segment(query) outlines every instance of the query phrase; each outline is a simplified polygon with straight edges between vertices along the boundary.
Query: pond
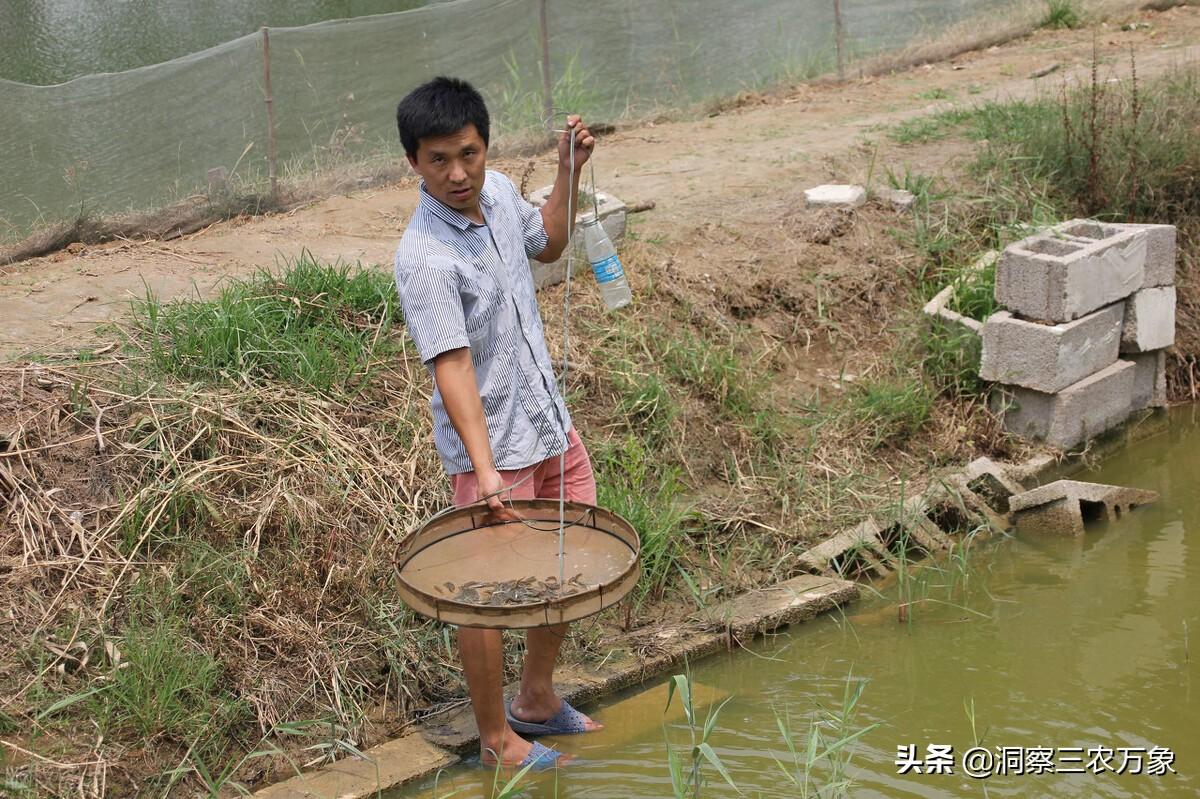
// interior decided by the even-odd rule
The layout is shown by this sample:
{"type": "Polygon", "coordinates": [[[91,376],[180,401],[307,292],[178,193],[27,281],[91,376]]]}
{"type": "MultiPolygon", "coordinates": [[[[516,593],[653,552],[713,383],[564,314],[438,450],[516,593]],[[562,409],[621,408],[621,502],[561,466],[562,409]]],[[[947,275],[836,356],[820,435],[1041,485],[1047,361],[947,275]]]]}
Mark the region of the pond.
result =
{"type": "MultiPolygon", "coordinates": [[[[879,596],[801,626],[748,650],[694,664],[691,675],[699,721],[726,696],[708,741],[745,797],[804,797],[807,739],[815,721],[826,745],[866,730],[834,755],[853,782],[852,797],[1196,797],[1200,788],[1200,646],[1200,595],[1200,415],[1194,407],[1173,411],[1168,432],[1140,442],[1077,478],[1160,491],[1160,502],[1093,529],[1080,539],[1028,540],[1000,537],[974,543],[966,557],[953,557],[879,588],[879,596]],[[904,597],[913,604],[907,622],[899,622],[898,603],[904,597]],[[975,746],[991,754],[971,753],[971,776],[963,758],[975,746]]],[[[579,755],[574,764],[527,780],[522,796],[578,797],[672,796],[665,735],[687,764],[689,733],[675,705],[664,732],[665,683],[614,698],[591,710],[608,728],[601,733],[552,740],[563,751],[579,755]]],[[[451,770],[392,797],[491,796],[492,772],[468,764],[451,770]]],[[[826,757],[810,768],[807,796],[831,796],[827,785],[838,778],[826,757]]],[[[704,796],[738,796],[707,762],[704,796]]]]}
{"type": "Polygon", "coordinates": [[[432,0],[291,0],[285,3],[266,0],[21,0],[8,0],[0,4],[0,79],[39,85],[58,84],[86,74],[120,71],[165,61],[211,47],[257,30],[262,26],[279,27],[299,26],[322,21],[406,10],[428,4],[432,0]]]}

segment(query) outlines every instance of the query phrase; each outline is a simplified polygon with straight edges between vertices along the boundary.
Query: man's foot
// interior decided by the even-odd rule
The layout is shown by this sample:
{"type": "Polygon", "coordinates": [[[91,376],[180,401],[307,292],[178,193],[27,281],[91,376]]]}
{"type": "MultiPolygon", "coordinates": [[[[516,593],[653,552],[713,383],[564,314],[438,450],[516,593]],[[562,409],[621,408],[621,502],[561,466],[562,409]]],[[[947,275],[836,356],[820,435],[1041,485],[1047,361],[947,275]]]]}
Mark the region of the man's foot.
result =
{"type": "Polygon", "coordinates": [[[495,746],[486,745],[481,740],[481,762],[486,767],[494,768],[498,765],[505,768],[519,768],[530,764],[536,769],[548,768],[556,764],[565,765],[575,758],[571,755],[553,750],[535,742],[528,742],[508,728],[502,741],[496,742],[495,746]]]}
{"type": "Polygon", "coordinates": [[[525,758],[529,756],[533,748],[533,744],[521,737],[510,728],[506,728],[505,733],[501,739],[492,741],[481,740],[481,761],[486,766],[494,766],[498,765],[514,767],[521,765],[525,758]]]}
{"type": "Polygon", "coordinates": [[[575,709],[565,701],[551,693],[549,697],[540,701],[520,695],[514,698],[507,708],[510,725],[518,732],[529,735],[575,734],[600,730],[603,726],[575,709]]]}

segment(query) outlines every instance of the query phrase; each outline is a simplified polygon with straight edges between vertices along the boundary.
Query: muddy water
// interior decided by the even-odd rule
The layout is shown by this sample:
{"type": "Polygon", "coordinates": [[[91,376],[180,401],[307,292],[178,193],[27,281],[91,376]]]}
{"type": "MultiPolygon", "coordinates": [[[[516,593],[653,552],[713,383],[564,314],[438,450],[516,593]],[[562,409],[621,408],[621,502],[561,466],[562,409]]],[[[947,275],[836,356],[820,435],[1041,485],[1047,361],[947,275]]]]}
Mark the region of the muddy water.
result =
{"type": "MultiPolygon", "coordinates": [[[[964,566],[951,561],[921,571],[911,582],[881,587],[883,595],[797,628],[753,650],[694,664],[693,680],[706,687],[699,705],[729,694],[710,741],[745,796],[786,797],[805,795],[784,772],[797,773],[777,725],[777,716],[789,716],[800,749],[818,708],[840,709],[847,681],[865,686],[848,731],[878,724],[859,739],[850,768],[854,797],[1197,797],[1200,788],[1200,414],[1188,408],[1173,414],[1170,432],[1139,443],[1081,478],[1154,489],[1163,499],[1076,540],[999,540],[976,545],[964,566]],[[964,774],[962,755],[978,742],[986,748],[1006,747],[1032,766],[1049,758],[1056,772],[974,778],[964,774]],[[910,743],[921,760],[929,745],[953,746],[953,773],[898,774],[897,747],[910,743]],[[1173,751],[1175,774],[1060,773],[1087,767],[1095,757],[1113,769],[1135,770],[1138,752],[1159,747],[1173,751]],[[905,596],[915,604],[908,623],[897,622],[896,603],[905,596]]],[[[670,797],[663,722],[664,684],[614,699],[594,711],[609,727],[601,734],[560,739],[554,743],[580,760],[556,774],[543,775],[526,787],[527,797],[670,797]]],[[[440,776],[436,793],[432,781],[394,797],[489,796],[492,776],[477,767],[457,767],[440,776]]],[[[710,768],[704,796],[736,796],[710,768]]],[[[668,734],[680,745],[687,739],[686,727],[672,722],[668,734]]],[[[813,789],[828,775],[817,767],[813,789]]],[[[1151,757],[1142,755],[1143,773],[1151,757]]]]}

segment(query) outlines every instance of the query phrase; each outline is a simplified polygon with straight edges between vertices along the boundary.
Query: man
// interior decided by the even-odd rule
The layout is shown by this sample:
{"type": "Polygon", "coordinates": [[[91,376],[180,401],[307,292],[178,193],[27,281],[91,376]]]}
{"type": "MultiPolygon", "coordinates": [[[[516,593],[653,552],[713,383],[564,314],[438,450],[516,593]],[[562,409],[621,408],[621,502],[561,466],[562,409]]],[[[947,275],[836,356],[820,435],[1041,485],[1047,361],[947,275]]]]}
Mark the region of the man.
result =
{"type": "MultiPolygon", "coordinates": [[[[567,199],[578,195],[580,169],[594,148],[594,139],[579,117],[569,117],[566,128],[575,133],[574,174],[570,175],[571,135],[563,134],[558,144],[558,170],[552,193],[541,210],[532,207],[505,176],[486,170],[490,118],[481,95],[463,80],[439,77],[410,92],[397,107],[398,130],[410,165],[423,178],[419,204],[400,242],[395,263],[397,285],[410,335],[436,383],[432,401],[435,442],[459,506],[484,499],[495,514],[507,515],[504,498],[558,497],[562,483],[568,500],[595,504],[596,489],[588,454],[573,427],[554,378],[527,257],[553,263],[565,249],[568,236],[567,199]],[[560,471],[560,455],[566,450],[565,467],[560,471]]],[[[483,763],[514,765],[551,762],[558,754],[522,738],[519,733],[586,732],[600,727],[554,694],[551,676],[567,626],[529,629],[520,691],[507,709],[502,694],[502,640],[500,631],[460,628],[457,640],[480,737],[483,763]]]]}

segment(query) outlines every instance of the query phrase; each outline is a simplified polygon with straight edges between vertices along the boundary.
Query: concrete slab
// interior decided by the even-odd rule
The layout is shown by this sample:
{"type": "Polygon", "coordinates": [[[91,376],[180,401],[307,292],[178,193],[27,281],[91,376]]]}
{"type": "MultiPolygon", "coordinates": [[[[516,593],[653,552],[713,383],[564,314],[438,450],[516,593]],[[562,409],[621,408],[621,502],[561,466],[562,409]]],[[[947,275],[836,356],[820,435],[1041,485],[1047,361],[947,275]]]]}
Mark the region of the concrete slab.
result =
{"type": "Polygon", "coordinates": [[[1166,351],[1150,352],[1127,356],[1126,360],[1132,360],[1136,367],[1132,403],[1132,409],[1136,411],[1148,408],[1161,408],[1167,406],[1166,363],[1166,351]]]}
{"type": "Polygon", "coordinates": [[[1013,497],[1010,501],[1018,531],[1025,534],[1078,536],[1083,534],[1088,523],[1101,520],[1115,520],[1134,509],[1157,500],[1159,495],[1153,491],[1068,480],[1059,480],[1013,497]]]}
{"type": "Polygon", "coordinates": [[[332,797],[366,797],[388,788],[398,786],[456,762],[458,757],[425,741],[421,735],[412,733],[376,746],[366,752],[367,759],[348,758],[327,766],[267,787],[253,794],[260,799],[328,799],[332,797]]]}
{"type": "Polygon", "coordinates": [[[1119,360],[1109,367],[1070,386],[1054,395],[1020,387],[1007,386],[993,393],[992,406],[1002,417],[1006,429],[1020,436],[1042,440],[1064,449],[1071,448],[1122,423],[1133,411],[1135,365],[1132,361],[1119,360]]]}
{"type": "Polygon", "coordinates": [[[1025,387],[1052,394],[1112,364],[1117,360],[1122,339],[1122,321],[1125,315],[1125,304],[1116,303],[1070,322],[1048,325],[1022,320],[1005,311],[994,313],[983,326],[980,376],[986,380],[1025,387]]]}
{"type": "Polygon", "coordinates": [[[1143,289],[1137,292],[1126,301],[1120,348],[1121,353],[1142,353],[1165,348],[1174,345],[1176,320],[1176,290],[1173,285],[1143,289]]]}
{"type": "Polygon", "coordinates": [[[722,622],[735,638],[743,640],[790,625],[805,621],[858,597],[859,589],[855,583],[846,580],[817,575],[803,574],[768,588],[750,591],[715,608],[709,616],[722,622]]]}
{"type": "MultiPolygon", "coordinates": [[[[618,245],[624,238],[627,223],[627,207],[622,201],[611,195],[597,191],[598,211],[601,226],[614,245],[618,245]]],[[[565,280],[567,259],[565,254],[553,263],[544,263],[529,258],[529,262],[536,290],[561,283],[565,280]]],[[[579,240],[577,239],[573,280],[586,276],[589,270],[586,256],[579,240]]],[[[553,187],[547,186],[530,193],[530,202],[537,208],[545,204],[553,187]]],[[[581,219],[594,213],[590,201],[577,211],[577,219],[581,219]]]]}
{"type": "Polygon", "coordinates": [[[811,207],[857,207],[862,205],[866,202],[867,196],[866,188],[858,185],[842,184],[824,184],[810,189],[805,190],[806,204],[811,207]]]}
{"type": "Polygon", "coordinates": [[[1106,228],[1113,231],[1140,230],[1146,233],[1147,241],[1147,252],[1143,287],[1152,287],[1173,285],[1175,280],[1177,251],[1176,247],[1177,231],[1175,225],[1122,223],[1099,223],[1089,220],[1077,220],[1060,224],[1057,229],[1068,235],[1085,238],[1104,238],[1106,228]]]}
{"type": "Polygon", "coordinates": [[[1147,246],[1145,230],[1112,231],[1113,235],[1098,240],[1064,235],[1054,231],[1034,235],[1007,247],[1002,254],[997,267],[996,299],[1012,312],[1028,319],[1053,323],[1067,322],[1123,299],[1143,287],[1147,246]]]}

